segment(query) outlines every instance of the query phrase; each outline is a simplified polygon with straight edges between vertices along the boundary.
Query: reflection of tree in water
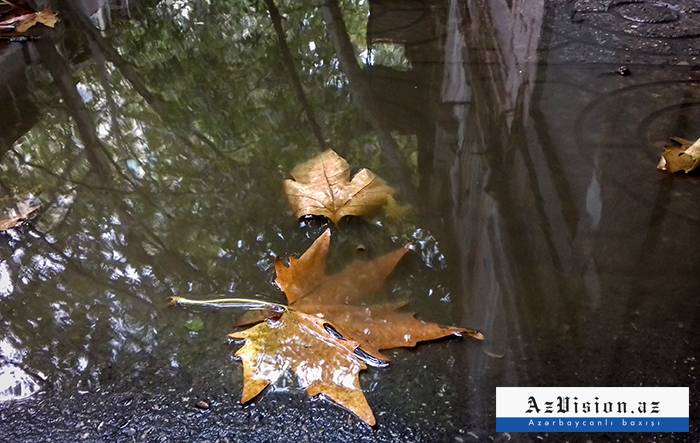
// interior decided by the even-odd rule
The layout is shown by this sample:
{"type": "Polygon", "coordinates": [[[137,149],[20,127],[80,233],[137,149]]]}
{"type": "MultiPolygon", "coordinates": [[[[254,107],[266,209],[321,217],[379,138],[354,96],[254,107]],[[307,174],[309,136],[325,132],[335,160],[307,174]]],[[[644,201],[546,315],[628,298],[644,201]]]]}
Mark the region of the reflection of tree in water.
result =
{"type": "MultiPolygon", "coordinates": [[[[524,300],[535,300],[538,294],[552,289],[549,274],[556,270],[556,263],[548,263],[540,241],[549,239],[547,235],[521,236],[531,228],[547,225],[540,207],[542,203],[525,133],[535,77],[536,52],[544,10],[542,2],[530,3],[526,9],[522,2],[418,2],[370,1],[369,42],[402,44],[411,70],[384,68],[372,70],[371,82],[387,113],[387,124],[393,129],[414,134],[417,140],[420,177],[420,191],[428,204],[426,221],[437,234],[451,270],[451,290],[458,294],[462,313],[461,322],[480,324],[489,340],[486,346],[493,355],[507,354],[517,359],[527,356],[518,337],[532,335],[532,313],[525,310],[524,300]],[[390,112],[396,109],[411,110],[414,115],[392,121],[390,112]],[[536,249],[540,252],[535,260],[533,254],[536,249]]],[[[479,354],[467,356],[461,364],[471,369],[470,374],[479,380],[489,357],[479,354]]],[[[474,410],[482,400],[477,392],[469,398],[474,410]]],[[[523,385],[527,380],[508,380],[523,385]]]]}
{"type": "MultiPolygon", "coordinates": [[[[45,39],[40,47],[42,66],[34,68],[34,99],[43,115],[16,145],[3,149],[2,188],[4,195],[39,194],[44,201],[44,212],[36,225],[2,236],[2,257],[15,284],[13,294],[3,301],[2,334],[28,353],[27,362],[45,373],[90,374],[96,364],[96,377],[123,356],[157,351],[160,342],[181,336],[181,315],[155,319],[161,300],[175,293],[211,294],[223,291],[276,293],[264,277],[272,262],[272,251],[289,251],[280,245],[303,241],[304,234],[283,234],[282,227],[292,226],[280,188],[281,179],[297,160],[309,156],[314,143],[296,96],[288,93],[287,74],[280,66],[278,36],[271,28],[267,10],[229,2],[191,3],[188,12],[160,8],[139,10],[140,22],[121,22],[109,40],[103,37],[70,8],[61,12],[70,23],[65,41],[45,39]],[[239,269],[251,276],[240,277],[239,269]]],[[[354,116],[341,78],[336,75],[331,48],[325,44],[322,22],[309,12],[289,8],[287,36],[293,48],[301,47],[298,74],[306,88],[310,106],[314,106],[337,147],[348,156],[374,141],[372,135],[362,136],[362,122],[354,116]],[[316,41],[316,51],[309,56],[308,41],[316,41]]]]}
{"type": "MultiPolygon", "coordinates": [[[[46,41],[40,46],[42,62],[57,88],[37,91],[45,115],[33,130],[8,153],[2,181],[14,193],[29,189],[49,199],[46,218],[61,206],[61,214],[48,232],[40,227],[9,242],[8,257],[23,248],[32,251],[32,266],[20,259],[12,264],[13,275],[32,274],[17,291],[46,298],[41,316],[49,329],[70,329],[76,342],[83,342],[98,325],[103,336],[126,334],[122,341],[148,348],[158,329],[149,325],[153,302],[166,295],[190,291],[206,294],[222,290],[270,292],[270,287],[239,278],[241,269],[268,268],[271,250],[280,250],[282,228],[274,224],[286,211],[279,192],[279,182],[291,165],[324,142],[351,157],[379,159],[410,200],[414,181],[429,203],[424,214],[442,214],[445,225],[434,227],[448,256],[449,266],[463,271],[453,288],[472,317],[461,320],[482,323],[495,334],[495,315],[515,299],[517,272],[508,240],[500,238],[504,223],[518,224],[524,218],[500,217],[505,209],[494,200],[508,197],[513,183],[492,177],[502,159],[512,157],[511,142],[519,137],[534,74],[520,75],[537,44],[539,8],[529,16],[507,15],[519,5],[499,12],[495,4],[446,2],[370,2],[366,36],[363,9],[349,3],[327,2],[319,11],[279,1],[257,6],[228,2],[185,2],[178,8],[149,7],[135,12],[139,22],[121,22],[106,39],[76,10],[62,11],[76,33],[68,36],[72,40],[46,41]],[[498,27],[522,29],[518,41],[530,42],[523,48],[503,47],[511,42],[499,36],[498,27]],[[43,290],[47,277],[59,289],[64,306],[51,308],[51,291],[43,290]],[[116,312],[133,319],[134,332],[106,322],[116,312]],[[61,325],[56,312],[63,309],[70,319],[84,319],[82,327],[61,325]],[[402,60],[395,48],[402,47],[405,64],[382,67],[384,60],[402,60]],[[75,66],[71,53],[87,54],[91,62],[75,66]],[[414,155],[420,179],[414,180],[407,159],[414,155]],[[358,53],[368,64],[356,63],[358,53]],[[502,55],[513,59],[483,59],[502,55]]],[[[22,344],[35,350],[52,341],[40,326],[23,332],[22,344]]],[[[517,331],[517,313],[507,321],[517,331]]],[[[13,296],[7,303],[18,305],[23,297],[13,296]]],[[[60,355],[55,342],[48,347],[60,355]]]]}
{"type": "MultiPolygon", "coordinates": [[[[179,9],[153,8],[136,12],[140,22],[122,22],[107,40],[74,10],[66,9],[62,13],[79,32],[68,35],[69,40],[45,41],[39,46],[44,72],[34,72],[46,82],[48,72],[55,87],[35,90],[44,115],[32,130],[5,155],[2,186],[15,195],[31,189],[47,202],[40,224],[10,238],[4,246],[13,278],[22,280],[9,300],[4,326],[17,338],[17,344],[33,350],[28,360],[43,371],[54,365],[69,374],[85,365],[116,359],[120,353],[155,349],[156,341],[178,333],[152,323],[156,303],[168,294],[188,292],[207,294],[222,290],[270,292],[271,287],[240,276],[240,269],[269,268],[272,250],[281,250],[283,228],[274,224],[286,211],[279,192],[279,178],[323,139],[349,157],[376,157],[406,192],[412,188],[410,167],[404,166],[412,145],[401,145],[399,134],[416,134],[421,191],[439,197],[451,185],[443,168],[453,162],[445,152],[454,152],[455,122],[465,124],[449,113],[469,106],[467,97],[454,98],[452,69],[465,65],[444,47],[460,35],[451,35],[448,4],[408,5],[424,16],[418,26],[429,24],[430,32],[412,35],[428,39],[400,42],[413,69],[401,71],[376,64],[382,60],[376,48],[370,65],[358,65],[353,59],[365,40],[362,9],[332,2],[323,7],[323,18],[312,9],[283,4],[284,27],[270,26],[270,14],[277,24],[274,2],[261,8],[227,2],[191,2],[179,9]],[[27,323],[21,305],[33,293],[32,314],[41,321],[27,323]],[[361,110],[358,114],[350,100],[351,90],[361,110]],[[338,61],[348,79],[338,74],[338,61]],[[94,348],[108,342],[111,348],[94,348]]],[[[401,35],[382,36],[375,17],[402,17],[408,6],[393,14],[385,2],[371,2],[368,41],[397,39],[401,35]]],[[[438,203],[426,211],[444,210],[438,203]]]]}

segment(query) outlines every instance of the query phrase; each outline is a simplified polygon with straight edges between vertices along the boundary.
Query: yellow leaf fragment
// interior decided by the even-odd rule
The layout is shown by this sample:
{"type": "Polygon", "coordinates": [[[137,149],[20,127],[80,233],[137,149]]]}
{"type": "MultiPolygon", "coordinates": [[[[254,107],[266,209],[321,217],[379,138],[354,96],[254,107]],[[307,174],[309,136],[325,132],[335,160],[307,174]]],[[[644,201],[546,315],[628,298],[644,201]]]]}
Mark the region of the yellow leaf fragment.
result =
{"type": "Polygon", "coordinates": [[[26,219],[22,217],[7,217],[5,218],[0,218],[0,232],[6,231],[22,224],[26,219]]]}
{"type": "Polygon", "coordinates": [[[7,216],[0,216],[0,232],[6,231],[21,225],[26,221],[36,216],[37,212],[41,206],[40,204],[34,204],[26,202],[18,202],[13,211],[15,215],[7,216]]]}
{"type": "Polygon", "coordinates": [[[58,20],[56,14],[47,8],[29,15],[24,19],[18,23],[15,30],[19,33],[23,33],[27,31],[38,23],[42,24],[48,27],[53,28],[58,20]]]}
{"type": "Polygon", "coordinates": [[[697,168],[700,163],[700,139],[694,142],[691,142],[683,139],[675,138],[673,139],[682,145],[679,147],[666,146],[657,167],[659,169],[673,173],[683,170],[686,174],[697,168]]]}
{"type": "Polygon", "coordinates": [[[367,367],[354,353],[354,349],[358,346],[357,342],[335,338],[324,327],[326,321],[320,318],[290,309],[277,320],[268,320],[244,331],[230,334],[232,338],[246,340],[245,344],[235,354],[243,360],[244,372],[244,386],[241,402],[245,403],[256,396],[271,383],[275,382],[287,368],[294,373],[299,383],[310,396],[323,395],[351,411],[372,427],[376,422],[374,416],[360,386],[358,374],[367,367]]]}
{"type": "Polygon", "coordinates": [[[361,169],[351,179],[350,172],[350,165],[333,150],[328,150],[295,167],[291,173],[292,179],[284,180],[284,190],[290,204],[297,218],[306,215],[314,215],[325,216],[335,223],[347,215],[361,216],[370,214],[382,208],[386,203],[388,197],[394,194],[395,190],[386,184],[383,180],[367,169],[361,169]]]}

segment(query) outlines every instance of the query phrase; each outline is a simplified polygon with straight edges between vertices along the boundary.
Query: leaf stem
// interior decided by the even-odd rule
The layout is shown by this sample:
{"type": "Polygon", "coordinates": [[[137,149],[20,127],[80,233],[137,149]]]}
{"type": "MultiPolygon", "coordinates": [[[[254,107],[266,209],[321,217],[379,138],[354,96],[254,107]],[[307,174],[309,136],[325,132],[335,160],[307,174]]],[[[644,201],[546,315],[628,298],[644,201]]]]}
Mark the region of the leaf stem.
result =
{"type": "Polygon", "coordinates": [[[177,296],[173,296],[168,299],[170,306],[200,306],[220,308],[229,308],[251,310],[272,310],[276,312],[282,312],[287,311],[288,307],[282,304],[254,299],[244,298],[222,298],[199,300],[190,299],[177,296]]]}

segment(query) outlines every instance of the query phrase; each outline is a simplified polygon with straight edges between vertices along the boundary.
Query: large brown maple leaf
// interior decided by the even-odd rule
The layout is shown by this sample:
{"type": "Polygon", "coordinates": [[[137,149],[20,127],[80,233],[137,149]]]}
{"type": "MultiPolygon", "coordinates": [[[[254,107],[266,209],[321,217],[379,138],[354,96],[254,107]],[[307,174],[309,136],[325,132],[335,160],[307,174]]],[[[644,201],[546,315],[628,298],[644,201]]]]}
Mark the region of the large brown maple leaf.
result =
{"type": "Polygon", "coordinates": [[[246,343],[235,354],[244,361],[244,387],[241,402],[247,402],[280,377],[286,369],[291,369],[310,396],[322,394],[351,411],[372,427],[375,423],[375,419],[360,387],[358,373],[366,367],[362,351],[380,361],[388,359],[379,350],[414,346],[417,342],[436,339],[450,335],[468,335],[481,341],[483,337],[478,331],[455,327],[446,327],[416,319],[412,313],[400,311],[406,302],[361,304],[383,288],[386,279],[408,250],[406,246],[370,261],[355,261],[336,274],[326,275],[325,271],[331,236],[330,230],[326,230],[299,259],[291,256],[288,267],[278,258],[275,265],[277,275],[276,282],[285,293],[290,306],[278,319],[269,319],[247,330],[230,334],[232,338],[245,339],[246,343]]]}

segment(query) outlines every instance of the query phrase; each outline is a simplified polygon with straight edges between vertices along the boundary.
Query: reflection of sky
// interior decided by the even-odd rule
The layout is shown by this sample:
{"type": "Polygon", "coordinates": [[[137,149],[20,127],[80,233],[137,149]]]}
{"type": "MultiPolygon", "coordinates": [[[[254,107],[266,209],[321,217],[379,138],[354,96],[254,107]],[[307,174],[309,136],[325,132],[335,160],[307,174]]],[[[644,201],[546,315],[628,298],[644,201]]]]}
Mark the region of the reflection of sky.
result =
{"type": "Polygon", "coordinates": [[[30,396],[39,390],[40,386],[37,380],[36,380],[16,364],[22,360],[24,356],[24,352],[14,347],[8,339],[5,338],[0,340],[0,379],[0,402],[25,398],[30,396]],[[4,362],[12,362],[14,363],[2,364],[4,362]]]}
{"type": "Polygon", "coordinates": [[[14,288],[12,282],[11,278],[7,264],[3,261],[4,262],[0,262],[0,297],[5,297],[11,294],[14,288]]]}
{"type": "Polygon", "coordinates": [[[87,104],[87,103],[91,102],[93,98],[93,94],[89,86],[83,83],[78,83],[77,85],[76,83],[76,88],[83,102],[87,104]]]}
{"type": "Polygon", "coordinates": [[[21,361],[24,356],[24,353],[12,345],[12,343],[6,338],[2,338],[4,339],[0,339],[0,357],[6,360],[15,361],[21,361]]]}
{"type": "Polygon", "coordinates": [[[30,396],[39,390],[40,386],[30,375],[20,368],[10,365],[0,367],[0,402],[25,398],[30,396]]]}

